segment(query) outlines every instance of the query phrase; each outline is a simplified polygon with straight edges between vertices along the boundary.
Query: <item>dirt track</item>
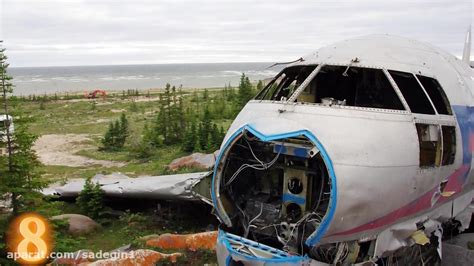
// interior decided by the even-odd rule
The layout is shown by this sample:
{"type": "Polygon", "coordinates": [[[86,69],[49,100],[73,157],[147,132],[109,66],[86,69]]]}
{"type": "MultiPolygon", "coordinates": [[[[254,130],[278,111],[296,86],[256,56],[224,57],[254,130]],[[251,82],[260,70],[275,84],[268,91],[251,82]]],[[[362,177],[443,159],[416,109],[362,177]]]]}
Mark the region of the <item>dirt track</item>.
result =
{"type": "Polygon", "coordinates": [[[86,143],[86,142],[90,140],[90,136],[86,134],[67,134],[63,135],[59,134],[42,135],[36,142],[33,149],[36,151],[40,161],[46,165],[55,165],[75,167],[82,167],[94,165],[101,165],[104,167],[120,167],[125,165],[125,163],[102,160],[97,160],[74,154],[81,150],[93,149],[96,148],[86,143]]]}

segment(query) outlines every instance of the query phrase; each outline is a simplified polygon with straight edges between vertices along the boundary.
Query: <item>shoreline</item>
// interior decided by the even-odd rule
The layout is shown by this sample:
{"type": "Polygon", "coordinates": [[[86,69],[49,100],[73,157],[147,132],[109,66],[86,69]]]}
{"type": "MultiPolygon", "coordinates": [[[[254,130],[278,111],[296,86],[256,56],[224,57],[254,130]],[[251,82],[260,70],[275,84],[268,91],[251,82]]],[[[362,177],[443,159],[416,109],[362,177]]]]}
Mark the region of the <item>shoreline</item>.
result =
{"type": "MultiPolygon", "coordinates": [[[[97,88],[88,90],[84,90],[80,91],[78,90],[58,92],[49,92],[38,94],[18,94],[14,93],[8,96],[12,97],[26,98],[36,96],[36,97],[49,96],[56,96],[60,97],[69,96],[83,96],[87,93],[92,92],[96,90],[102,90],[106,92],[108,97],[109,95],[120,96],[124,92],[135,91],[139,91],[141,96],[145,94],[155,95],[164,92],[165,88],[160,88],[138,89],[139,88],[131,89],[107,89],[97,88]]],[[[222,87],[204,87],[200,88],[190,87],[183,87],[181,88],[183,92],[188,92],[210,90],[222,90],[225,88],[221,86],[222,87]]],[[[233,86],[232,88],[237,88],[237,86],[233,86]]]]}

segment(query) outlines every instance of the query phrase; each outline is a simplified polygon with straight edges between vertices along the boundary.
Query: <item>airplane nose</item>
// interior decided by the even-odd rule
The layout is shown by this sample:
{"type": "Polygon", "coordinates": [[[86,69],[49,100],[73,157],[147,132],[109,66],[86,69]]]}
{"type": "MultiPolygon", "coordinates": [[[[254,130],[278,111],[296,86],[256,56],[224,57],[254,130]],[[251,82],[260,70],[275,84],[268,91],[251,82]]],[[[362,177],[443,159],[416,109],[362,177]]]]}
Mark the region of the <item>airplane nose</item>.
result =
{"type": "Polygon", "coordinates": [[[279,118],[268,119],[262,118],[250,122],[237,130],[226,139],[220,151],[214,171],[212,190],[213,202],[219,217],[234,232],[240,232],[240,236],[246,238],[251,234],[255,240],[273,238],[274,242],[289,246],[295,252],[299,251],[298,241],[305,240],[307,244],[318,242],[326,231],[334,213],[337,197],[336,179],[331,161],[325,149],[313,133],[290,120],[279,118]]]}

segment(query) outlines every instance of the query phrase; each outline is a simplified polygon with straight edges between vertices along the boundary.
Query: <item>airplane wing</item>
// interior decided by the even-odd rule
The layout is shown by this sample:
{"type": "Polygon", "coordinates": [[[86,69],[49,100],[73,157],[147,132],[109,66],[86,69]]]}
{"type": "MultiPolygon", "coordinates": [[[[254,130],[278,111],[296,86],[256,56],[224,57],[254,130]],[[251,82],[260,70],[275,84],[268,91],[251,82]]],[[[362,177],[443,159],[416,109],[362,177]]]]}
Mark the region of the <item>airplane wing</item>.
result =
{"type": "MultiPolygon", "coordinates": [[[[156,176],[143,176],[132,178],[119,173],[115,173],[108,175],[97,174],[91,179],[95,183],[99,183],[104,192],[106,197],[129,198],[151,199],[172,200],[183,200],[202,201],[212,205],[210,194],[210,183],[212,176],[212,172],[201,172],[197,173],[192,173],[156,176]]],[[[84,185],[86,179],[73,179],[64,184],[54,184],[41,191],[45,195],[54,195],[66,198],[78,196],[84,185]]]]}

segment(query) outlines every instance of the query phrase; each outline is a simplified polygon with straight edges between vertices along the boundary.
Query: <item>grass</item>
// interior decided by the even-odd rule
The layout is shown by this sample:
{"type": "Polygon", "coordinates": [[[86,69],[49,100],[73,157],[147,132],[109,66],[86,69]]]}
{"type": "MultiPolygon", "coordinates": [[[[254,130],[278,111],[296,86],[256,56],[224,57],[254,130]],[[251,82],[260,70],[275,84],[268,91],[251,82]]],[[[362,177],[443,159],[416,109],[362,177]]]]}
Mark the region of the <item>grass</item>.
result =
{"type": "MultiPolygon", "coordinates": [[[[88,134],[91,140],[86,143],[88,147],[78,151],[74,154],[93,159],[123,162],[124,166],[106,168],[100,165],[94,165],[83,167],[56,166],[50,165],[42,166],[43,177],[50,180],[63,182],[73,178],[89,178],[99,173],[104,174],[120,172],[133,177],[144,175],[160,175],[170,173],[166,166],[174,159],[187,155],[179,145],[162,146],[153,151],[153,155],[145,160],[138,159],[128,150],[113,152],[100,151],[101,138],[106,131],[110,122],[119,118],[122,113],[126,113],[130,125],[131,139],[139,137],[145,124],[153,120],[158,112],[157,95],[155,91],[150,98],[137,98],[131,97],[123,99],[120,95],[97,100],[78,99],[68,100],[46,101],[41,109],[39,101],[18,101],[15,107],[32,119],[30,130],[38,136],[49,134],[88,134]]],[[[173,215],[164,216],[146,211],[137,214],[143,218],[136,222],[131,222],[124,218],[109,218],[102,221],[103,227],[95,233],[82,237],[74,237],[67,234],[64,229],[60,229],[56,232],[57,244],[55,250],[72,252],[82,249],[89,249],[93,251],[108,251],[132,243],[138,248],[146,248],[137,239],[144,235],[159,234],[169,232],[189,233],[203,231],[208,223],[198,224],[199,216],[211,217],[210,211],[203,212],[200,208],[184,206],[169,212],[173,215]]],[[[49,217],[65,213],[78,213],[78,206],[74,203],[43,200],[38,196],[28,208],[49,217]]],[[[185,251],[185,257],[179,259],[177,264],[200,265],[207,263],[216,263],[216,258],[213,252],[200,250],[195,252],[185,251]]],[[[192,93],[184,95],[184,106],[190,106],[194,111],[198,103],[191,102],[192,93]]],[[[233,120],[227,119],[215,119],[214,123],[227,129],[233,120]]],[[[7,224],[7,216],[0,216],[0,231],[5,232],[7,224]]],[[[196,169],[181,169],[176,173],[203,171],[196,169]]],[[[209,92],[210,99],[218,94],[220,90],[213,90],[209,92]]],[[[1,259],[0,253],[0,266],[8,262],[1,259]]],[[[173,251],[162,251],[169,254],[173,251]]],[[[130,146],[130,141],[125,145],[130,146]]]]}
{"type": "MultiPolygon", "coordinates": [[[[105,99],[97,99],[49,100],[44,102],[41,109],[39,101],[19,101],[17,108],[21,109],[23,113],[33,119],[29,129],[39,136],[47,134],[87,134],[91,140],[87,143],[91,147],[79,151],[74,154],[94,159],[121,162],[126,164],[122,167],[115,167],[105,168],[99,165],[83,167],[43,166],[44,177],[53,180],[62,180],[72,178],[86,178],[101,173],[121,172],[131,176],[148,175],[158,175],[168,173],[166,167],[173,159],[186,155],[180,148],[179,145],[165,146],[156,149],[153,156],[145,160],[138,160],[127,150],[115,152],[107,152],[99,150],[101,138],[108,128],[109,123],[119,118],[122,113],[126,113],[130,124],[131,139],[139,137],[146,122],[153,121],[158,111],[158,95],[154,92],[148,97],[130,97],[123,99],[121,95],[112,96],[105,99]],[[130,108],[133,104],[137,108],[130,108]]],[[[227,130],[233,120],[227,119],[220,119],[212,121],[227,130]]],[[[184,107],[195,105],[190,98],[191,93],[184,93],[184,107]]],[[[213,90],[208,93],[211,99],[221,91],[213,90]]],[[[185,169],[180,172],[194,171],[194,169],[185,169]]]]}

